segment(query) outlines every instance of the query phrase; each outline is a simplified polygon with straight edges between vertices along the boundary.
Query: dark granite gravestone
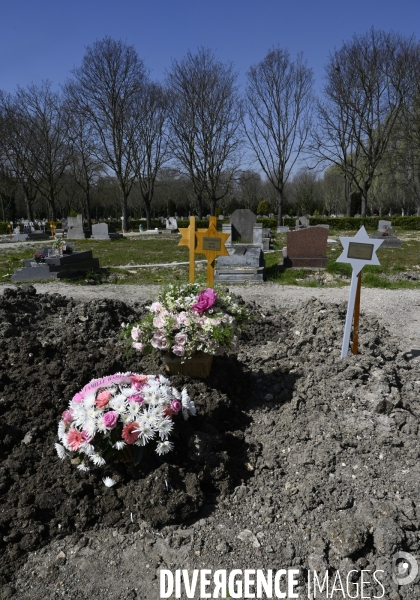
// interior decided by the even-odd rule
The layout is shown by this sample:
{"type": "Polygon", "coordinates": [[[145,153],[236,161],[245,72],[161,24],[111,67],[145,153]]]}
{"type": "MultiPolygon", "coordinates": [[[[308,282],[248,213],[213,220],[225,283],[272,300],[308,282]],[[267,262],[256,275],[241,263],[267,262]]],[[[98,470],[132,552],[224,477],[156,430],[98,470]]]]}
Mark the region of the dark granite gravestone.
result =
{"type": "Polygon", "coordinates": [[[32,281],[43,279],[66,278],[75,277],[89,270],[94,270],[99,268],[99,259],[93,258],[91,249],[90,251],[72,252],[71,254],[45,258],[45,263],[37,263],[32,259],[24,260],[24,267],[20,269],[15,269],[14,273],[11,277],[11,282],[32,281]]]}
{"type": "Polygon", "coordinates": [[[284,259],[284,267],[313,267],[324,268],[327,263],[326,251],[328,234],[328,230],[323,227],[314,226],[287,233],[287,255],[284,259]]]}
{"type": "Polygon", "coordinates": [[[232,237],[233,241],[240,241],[243,243],[253,243],[253,229],[257,219],[256,215],[250,209],[236,209],[229,219],[232,226],[232,237]]]}

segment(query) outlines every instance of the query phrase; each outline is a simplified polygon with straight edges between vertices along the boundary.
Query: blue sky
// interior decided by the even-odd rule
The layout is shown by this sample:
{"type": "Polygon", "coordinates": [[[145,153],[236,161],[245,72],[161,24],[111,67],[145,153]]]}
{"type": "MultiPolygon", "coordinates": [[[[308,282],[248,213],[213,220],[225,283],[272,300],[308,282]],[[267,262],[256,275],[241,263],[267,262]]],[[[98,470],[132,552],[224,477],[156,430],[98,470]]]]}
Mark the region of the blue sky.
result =
{"type": "Polygon", "coordinates": [[[403,0],[388,2],[384,0],[354,0],[348,3],[341,0],[197,0],[113,0],[6,0],[1,8],[0,53],[0,89],[13,93],[18,85],[25,87],[31,83],[39,84],[43,79],[49,79],[57,87],[69,77],[71,69],[80,65],[86,46],[107,35],[134,45],[154,79],[162,80],[173,59],[181,59],[189,49],[194,52],[200,45],[212,49],[220,60],[233,62],[239,74],[239,82],[243,85],[248,67],[262,60],[272,45],[287,48],[293,57],[301,50],[315,73],[317,89],[321,88],[324,67],[328,59],[328,54],[356,33],[363,33],[372,26],[378,29],[390,30],[419,38],[420,16],[420,0],[403,0]]]}

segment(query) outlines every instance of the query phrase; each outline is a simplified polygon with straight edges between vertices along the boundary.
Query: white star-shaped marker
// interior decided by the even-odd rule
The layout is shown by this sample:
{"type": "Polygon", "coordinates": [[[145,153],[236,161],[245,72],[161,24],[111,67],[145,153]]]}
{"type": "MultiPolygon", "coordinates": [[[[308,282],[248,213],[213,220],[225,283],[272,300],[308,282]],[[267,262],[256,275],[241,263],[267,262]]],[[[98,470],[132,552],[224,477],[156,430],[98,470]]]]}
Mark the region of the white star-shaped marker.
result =
{"type": "Polygon", "coordinates": [[[336,262],[347,263],[351,264],[352,268],[352,275],[348,305],[344,334],[342,347],[341,358],[347,357],[348,352],[351,329],[354,311],[358,275],[364,266],[368,264],[373,265],[380,265],[376,252],[383,242],[381,239],[370,239],[364,227],[362,226],[353,238],[343,237],[339,237],[343,247],[343,252],[338,258],[336,262]]]}
{"type": "Polygon", "coordinates": [[[347,263],[351,264],[353,269],[353,274],[357,275],[365,265],[380,265],[376,252],[383,242],[381,239],[370,239],[363,225],[354,237],[339,237],[340,241],[343,247],[343,253],[337,258],[336,262],[347,263]]]}

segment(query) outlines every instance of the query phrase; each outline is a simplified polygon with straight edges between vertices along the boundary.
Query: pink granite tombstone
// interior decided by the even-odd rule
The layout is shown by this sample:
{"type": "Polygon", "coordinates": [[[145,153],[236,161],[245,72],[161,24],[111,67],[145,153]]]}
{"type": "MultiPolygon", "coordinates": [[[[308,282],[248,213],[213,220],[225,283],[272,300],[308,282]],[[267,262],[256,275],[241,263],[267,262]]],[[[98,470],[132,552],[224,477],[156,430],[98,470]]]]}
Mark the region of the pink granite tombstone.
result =
{"type": "Polygon", "coordinates": [[[328,234],[328,230],[323,227],[315,226],[291,232],[287,232],[287,256],[284,260],[284,265],[288,267],[313,267],[324,268],[327,263],[326,250],[328,234]]]}

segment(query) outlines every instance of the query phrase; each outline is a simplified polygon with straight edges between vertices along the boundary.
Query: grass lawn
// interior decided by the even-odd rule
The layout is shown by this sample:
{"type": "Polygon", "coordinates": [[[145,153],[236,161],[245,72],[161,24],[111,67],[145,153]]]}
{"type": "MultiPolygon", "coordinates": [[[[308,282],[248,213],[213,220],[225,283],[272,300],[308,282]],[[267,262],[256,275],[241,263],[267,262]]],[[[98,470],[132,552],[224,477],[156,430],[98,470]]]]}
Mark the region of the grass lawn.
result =
{"type": "MultiPolygon", "coordinates": [[[[163,234],[157,235],[130,237],[113,240],[77,240],[73,242],[76,250],[92,250],[94,257],[99,258],[101,269],[97,274],[90,273],[89,277],[103,282],[118,284],[162,284],[175,281],[188,282],[189,264],[180,265],[175,263],[183,262],[187,263],[189,258],[188,248],[179,246],[180,234],[163,234]],[[152,265],[142,267],[136,265],[152,265]]],[[[336,242],[327,244],[327,253],[328,263],[326,269],[281,269],[283,261],[281,249],[286,245],[286,234],[275,234],[274,239],[274,251],[265,254],[266,268],[266,279],[274,283],[315,287],[349,285],[352,270],[349,264],[335,263],[341,251],[340,236],[353,237],[357,231],[342,232],[331,230],[328,237],[336,242]]],[[[409,280],[409,273],[420,274],[420,232],[398,232],[398,236],[403,242],[402,247],[397,249],[387,248],[379,248],[377,253],[381,266],[368,266],[363,269],[363,285],[367,287],[408,288],[420,288],[420,281],[409,280]]],[[[4,248],[0,243],[0,281],[8,282],[14,269],[21,267],[24,259],[31,258],[44,244],[37,243],[13,248],[4,248]]],[[[205,284],[206,279],[206,262],[196,263],[196,282],[205,284]]],[[[86,277],[72,282],[76,285],[86,283],[86,277]]],[[[204,256],[196,254],[196,260],[203,260],[204,256]]]]}

